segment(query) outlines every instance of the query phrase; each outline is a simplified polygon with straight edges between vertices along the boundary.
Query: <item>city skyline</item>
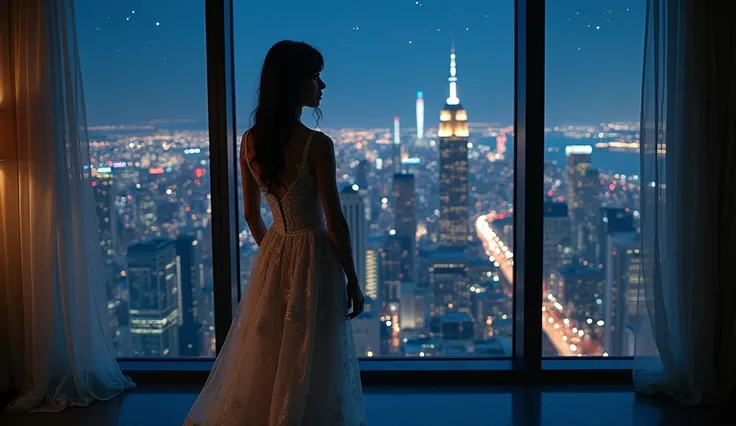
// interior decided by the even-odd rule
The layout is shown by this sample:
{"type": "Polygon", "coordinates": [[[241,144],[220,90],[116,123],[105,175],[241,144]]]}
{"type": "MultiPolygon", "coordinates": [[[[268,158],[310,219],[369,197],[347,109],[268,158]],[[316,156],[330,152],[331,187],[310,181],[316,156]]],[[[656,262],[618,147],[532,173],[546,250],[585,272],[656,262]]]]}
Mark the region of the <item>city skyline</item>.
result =
{"type": "MultiPolygon", "coordinates": [[[[351,4],[329,0],[321,0],[309,7],[291,1],[278,8],[258,3],[234,2],[236,103],[239,126],[247,127],[261,62],[268,48],[281,38],[304,39],[322,50],[326,61],[324,76],[327,83],[322,127],[388,127],[394,115],[413,123],[416,91],[423,91],[426,112],[439,110],[446,99],[445,61],[453,39],[458,53],[465,107],[472,111],[476,121],[510,124],[513,116],[513,1],[487,3],[476,1],[447,4],[431,2],[387,2],[351,4]]],[[[77,21],[90,125],[145,124],[157,120],[207,122],[204,3],[163,1],[152,4],[87,0],[77,3],[77,21]],[[137,84],[106,85],[108,78],[137,84]],[[146,104],[129,107],[143,96],[148,97],[146,104]]],[[[547,82],[547,117],[549,124],[594,124],[604,121],[638,121],[643,39],[643,2],[627,0],[610,7],[607,2],[595,1],[579,5],[559,1],[548,3],[547,82]]]]}
{"type": "MultiPolygon", "coordinates": [[[[473,67],[483,62],[469,50],[468,38],[456,37],[456,48],[434,46],[431,55],[445,58],[434,66],[424,66],[416,80],[432,77],[438,80],[406,93],[386,87],[372,94],[353,93],[338,110],[352,123],[349,129],[325,120],[320,128],[335,141],[336,171],[342,206],[351,231],[354,261],[367,298],[366,311],[356,322],[356,349],[360,357],[507,356],[512,353],[514,318],[514,133],[509,117],[486,118],[500,105],[511,112],[510,104],[479,83],[473,67]],[[380,117],[380,125],[368,126],[358,122],[380,117]],[[373,98],[381,98],[381,105],[372,105],[373,98]]],[[[90,165],[97,208],[113,343],[119,356],[213,356],[215,351],[212,222],[211,176],[208,128],[199,121],[148,117],[147,126],[133,126],[117,121],[108,126],[90,125],[90,165]]],[[[547,126],[545,137],[544,202],[543,350],[544,355],[630,355],[629,333],[637,321],[635,295],[640,258],[637,249],[640,187],[638,173],[638,121],[621,122],[610,114],[618,107],[594,111],[605,118],[586,126],[547,126]]],[[[118,85],[114,60],[92,78],[87,106],[93,116],[125,110],[124,117],[145,116],[150,109],[173,103],[172,115],[193,106],[174,102],[182,93],[167,93],[181,76],[172,74],[157,87],[147,86],[156,79],[118,85]],[[97,105],[95,79],[107,82],[106,105],[97,105]],[[126,93],[110,94],[124,86],[126,93]]],[[[259,249],[242,217],[238,224],[240,286],[245,290],[259,249]]],[[[635,104],[637,83],[618,92],[619,82],[595,67],[600,88],[618,91],[602,98],[609,107],[625,91],[635,104]]],[[[130,11],[125,22],[150,21],[154,29],[167,25],[147,7],[130,11]]],[[[372,83],[401,82],[401,69],[390,67],[372,83]]],[[[602,100],[588,92],[584,79],[575,89],[587,99],[602,100]]],[[[165,69],[152,64],[146,70],[149,76],[163,75],[165,69]]],[[[615,20],[615,12],[608,7],[600,16],[603,21],[615,20]]],[[[267,225],[274,221],[269,208],[260,211],[267,225]]],[[[566,109],[560,122],[576,122],[566,109]]],[[[547,84],[550,90],[567,89],[565,84],[547,84]]],[[[412,39],[420,46],[432,37],[412,39]]],[[[235,204],[243,206],[241,191],[235,204]]],[[[567,17],[556,13],[549,20],[567,17]]],[[[98,63],[86,62],[93,71],[98,63]]],[[[116,22],[111,12],[106,22],[116,22]]],[[[498,71],[485,64],[487,72],[498,71]]],[[[554,71],[547,76],[554,83],[554,71]]]]}

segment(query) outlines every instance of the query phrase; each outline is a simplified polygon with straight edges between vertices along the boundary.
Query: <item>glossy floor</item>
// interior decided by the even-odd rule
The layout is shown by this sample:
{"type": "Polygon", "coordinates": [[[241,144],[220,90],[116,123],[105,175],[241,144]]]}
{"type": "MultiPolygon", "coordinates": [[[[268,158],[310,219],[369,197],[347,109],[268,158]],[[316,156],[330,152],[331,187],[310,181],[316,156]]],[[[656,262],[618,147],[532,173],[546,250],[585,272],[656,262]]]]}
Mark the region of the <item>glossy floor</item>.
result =
{"type": "MultiPolygon", "coordinates": [[[[467,425],[490,426],[607,426],[646,425],[679,426],[697,426],[736,425],[736,416],[733,410],[723,407],[698,408],[682,406],[667,400],[642,398],[625,386],[587,386],[558,387],[436,388],[367,388],[365,398],[368,424],[372,426],[453,426],[467,425]]],[[[70,426],[172,426],[181,424],[197,394],[197,388],[178,388],[145,386],[113,400],[83,408],[75,408],[56,414],[11,415],[0,412],[0,424],[4,426],[32,426],[39,425],[70,426]]]]}

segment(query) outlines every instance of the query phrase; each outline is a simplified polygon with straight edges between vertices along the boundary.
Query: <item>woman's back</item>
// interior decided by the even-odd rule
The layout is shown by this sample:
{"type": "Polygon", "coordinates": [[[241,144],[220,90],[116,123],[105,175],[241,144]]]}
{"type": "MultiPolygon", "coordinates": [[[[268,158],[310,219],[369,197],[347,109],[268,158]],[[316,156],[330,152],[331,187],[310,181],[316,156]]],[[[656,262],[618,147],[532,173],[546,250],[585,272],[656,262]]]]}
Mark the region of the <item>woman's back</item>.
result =
{"type": "Polygon", "coordinates": [[[260,168],[256,162],[252,161],[253,151],[253,142],[246,133],[243,137],[241,152],[257,184],[265,195],[274,219],[273,229],[286,234],[296,233],[311,230],[324,230],[326,226],[324,214],[318,192],[316,180],[310,169],[309,154],[315,131],[304,129],[300,126],[293,136],[287,147],[285,154],[284,170],[278,185],[272,184],[270,189],[262,181],[260,168]]]}
{"type": "Polygon", "coordinates": [[[242,138],[240,156],[245,218],[252,237],[260,248],[256,260],[250,267],[251,274],[226,339],[204,388],[191,410],[185,424],[199,426],[294,425],[363,426],[364,420],[359,370],[350,319],[361,313],[364,301],[353,262],[348,227],[341,209],[336,179],[334,144],[325,134],[307,129],[298,119],[303,107],[318,108],[325,86],[319,75],[323,64],[320,53],[304,43],[285,41],[276,44],[269,52],[264,63],[259,91],[259,104],[254,116],[254,125],[242,138]],[[267,228],[261,215],[263,193],[275,218],[273,225],[267,228]]]}
{"type": "Polygon", "coordinates": [[[278,192],[270,190],[263,182],[253,164],[246,135],[241,153],[250,177],[266,196],[274,217],[274,224],[263,236],[255,263],[251,267],[251,276],[246,286],[245,297],[240,303],[226,341],[202,393],[193,406],[185,425],[192,426],[260,424],[271,426],[291,424],[351,426],[364,426],[364,418],[359,369],[351,326],[347,313],[348,304],[344,271],[328,236],[316,177],[311,173],[308,158],[313,139],[327,137],[311,131],[307,136],[298,159],[287,156],[285,169],[292,168],[285,176],[283,187],[278,192]]]}

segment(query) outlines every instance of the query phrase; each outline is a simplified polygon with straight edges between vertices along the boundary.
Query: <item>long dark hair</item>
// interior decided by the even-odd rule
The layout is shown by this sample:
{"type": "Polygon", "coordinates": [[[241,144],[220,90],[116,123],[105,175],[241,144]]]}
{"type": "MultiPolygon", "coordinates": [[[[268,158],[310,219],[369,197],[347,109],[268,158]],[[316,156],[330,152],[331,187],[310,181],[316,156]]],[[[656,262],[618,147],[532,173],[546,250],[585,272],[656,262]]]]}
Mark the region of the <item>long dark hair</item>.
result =
{"type": "MultiPolygon", "coordinates": [[[[258,103],[252,114],[253,125],[249,133],[252,138],[255,154],[252,160],[260,166],[260,179],[270,191],[276,186],[285,186],[281,180],[285,159],[284,154],[291,135],[298,123],[298,112],[301,106],[301,98],[305,80],[313,78],[323,69],[324,63],[322,54],[315,48],[305,43],[285,40],[277,43],[268,51],[264,61],[260,78],[260,86],[257,93],[258,103]]],[[[318,121],[321,116],[319,109],[315,107],[315,114],[318,121]]]]}

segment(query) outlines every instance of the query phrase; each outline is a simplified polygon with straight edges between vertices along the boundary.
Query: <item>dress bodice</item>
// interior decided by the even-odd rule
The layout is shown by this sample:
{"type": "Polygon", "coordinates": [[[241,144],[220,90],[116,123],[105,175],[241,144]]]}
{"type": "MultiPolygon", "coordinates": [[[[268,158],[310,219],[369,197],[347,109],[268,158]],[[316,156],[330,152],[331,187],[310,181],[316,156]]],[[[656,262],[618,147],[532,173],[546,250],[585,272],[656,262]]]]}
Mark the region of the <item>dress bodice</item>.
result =
{"type": "Polygon", "coordinates": [[[319,196],[316,181],[310,172],[307,161],[309,150],[314,132],[312,130],[305,144],[301,160],[297,167],[297,172],[294,179],[283,196],[279,199],[275,194],[271,193],[254,170],[249,159],[247,147],[242,150],[251,173],[265,196],[271,210],[274,220],[272,228],[286,234],[326,229],[325,217],[319,196]]]}

